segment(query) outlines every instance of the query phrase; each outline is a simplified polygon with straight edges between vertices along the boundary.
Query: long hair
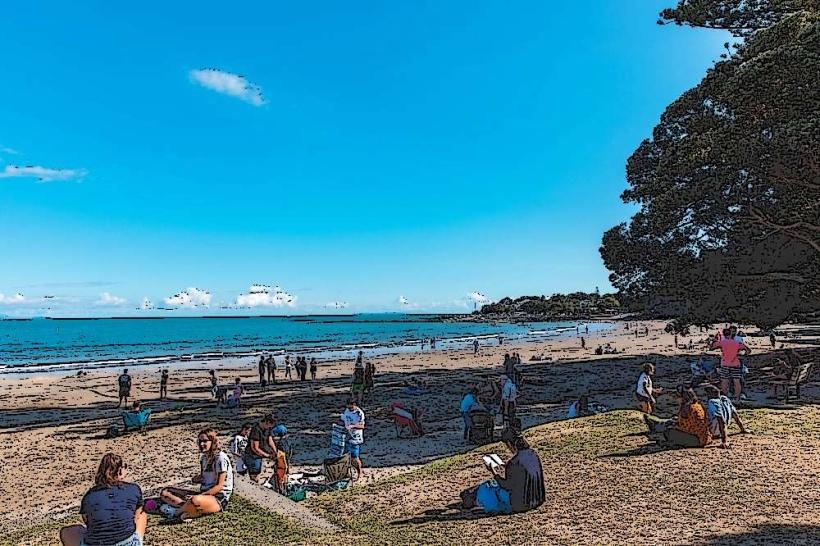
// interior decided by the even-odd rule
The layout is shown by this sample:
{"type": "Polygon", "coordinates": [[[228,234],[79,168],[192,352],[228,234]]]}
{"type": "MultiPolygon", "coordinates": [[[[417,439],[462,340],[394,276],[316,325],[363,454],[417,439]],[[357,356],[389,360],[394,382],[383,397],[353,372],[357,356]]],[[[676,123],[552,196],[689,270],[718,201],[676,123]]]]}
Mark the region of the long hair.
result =
{"type": "Polygon", "coordinates": [[[697,395],[693,389],[684,385],[679,385],[677,388],[677,392],[681,399],[680,412],[680,416],[684,418],[688,418],[690,414],[691,405],[698,400],[697,395]]]}
{"type": "Polygon", "coordinates": [[[108,453],[104,455],[99,464],[95,479],[95,486],[108,487],[112,487],[121,483],[119,476],[121,470],[124,466],[123,460],[120,456],[113,453],[108,453]]]}
{"type": "Polygon", "coordinates": [[[221,448],[217,433],[215,429],[211,428],[207,428],[202,430],[197,434],[197,438],[200,436],[205,435],[209,439],[210,443],[210,449],[203,453],[209,460],[213,460],[219,452],[221,448]]]}

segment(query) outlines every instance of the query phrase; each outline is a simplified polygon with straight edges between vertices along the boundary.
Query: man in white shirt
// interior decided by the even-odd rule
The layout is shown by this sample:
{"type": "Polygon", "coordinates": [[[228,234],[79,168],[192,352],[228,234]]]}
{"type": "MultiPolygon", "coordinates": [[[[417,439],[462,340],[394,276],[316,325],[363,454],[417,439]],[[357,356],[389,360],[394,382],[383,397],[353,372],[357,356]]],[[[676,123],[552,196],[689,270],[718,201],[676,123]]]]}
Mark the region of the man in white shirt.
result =
{"type": "Polygon", "coordinates": [[[358,407],[353,399],[349,399],[345,410],[340,417],[344,423],[348,436],[346,447],[346,451],[350,454],[352,460],[357,470],[357,480],[361,477],[363,472],[360,454],[360,449],[363,442],[363,431],[365,427],[365,416],[363,411],[358,407]]]}

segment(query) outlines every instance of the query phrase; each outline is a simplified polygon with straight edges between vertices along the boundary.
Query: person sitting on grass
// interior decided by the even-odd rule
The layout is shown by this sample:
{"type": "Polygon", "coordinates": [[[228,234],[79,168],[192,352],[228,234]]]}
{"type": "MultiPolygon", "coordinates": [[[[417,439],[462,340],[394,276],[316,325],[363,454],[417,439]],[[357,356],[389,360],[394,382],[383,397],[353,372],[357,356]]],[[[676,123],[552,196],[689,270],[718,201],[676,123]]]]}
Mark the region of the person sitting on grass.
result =
{"type": "Polygon", "coordinates": [[[80,509],[84,525],[75,525],[64,527],[60,530],[60,540],[64,546],[142,546],[147,523],[147,516],[143,511],[143,496],[139,486],[125,481],[128,467],[118,455],[106,453],[99,464],[95,479],[95,484],[82,498],[80,509]]]}
{"type": "Polygon", "coordinates": [[[651,433],[662,433],[667,443],[679,447],[703,447],[712,441],[705,410],[693,389],[684,385],[678,385],[676,390],[679,407],[676,416],[671,419],[662,421],[644,414],[644,420],[651,433]]]}
{"type": "Polygon", "coordinates": [[[636,387],[635,395],[638,401],[639,409],[646,414],[653,414],[657,402],[655,396],[663,393],[662,387],[653,388],[652,377],[655,373],[655,368],[654,364],[648,362],[643,364],[642,369],[643,370],[638,380],[636,387]]]}
{"type": "Polygon", "coordinates": [[[200,473],[192,478],[192,483],[200,483],[200,490],[196,491],[170,487],[162,490],[160,496],[165,503],[174,509],[163,511],[170,520],[183,521],[220,512],[226,509],[232,493],[234,476],[229,456],[221,450],[216,431],[210,427],[199,432],[197,440],[200,454],[200,473]]]}
{"type": "Polygon", "coordinates": [[[743,434],[748,432],[743,423],[735,407],[729,398],[721,393],[716,387],[709,385],[704,388],[708,399],[706,411],[711,435],[715,438],[721,437],[721,448],[729,448],[727,429],[731,420],[734,420],[743,434]]]}
{"type": "Polygon", "coordinates": [[[494,467],[490,469],[494,478],[486,482],[462,495],[463,504],[466,509],[476,505],[488,514],[505,514],[525,512],[534,509],[543,504],[545,497],[544,479],[541,460],[521,434],[512,429],[505,429],[501,438],[507,449],[513,454],[512,458],[499,468],[494,467]]]}

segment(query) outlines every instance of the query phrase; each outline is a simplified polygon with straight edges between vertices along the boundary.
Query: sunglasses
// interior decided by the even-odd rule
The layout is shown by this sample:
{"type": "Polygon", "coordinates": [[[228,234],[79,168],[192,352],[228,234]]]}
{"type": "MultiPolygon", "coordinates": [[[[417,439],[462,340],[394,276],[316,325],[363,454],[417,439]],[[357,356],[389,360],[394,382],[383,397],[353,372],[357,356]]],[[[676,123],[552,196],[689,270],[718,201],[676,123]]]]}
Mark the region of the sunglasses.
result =
{"type": "Polygon", "coordinates": [[[204,443],[208,443],[211,441],[208,439],[198,439],[198,443],[200,444],[204,443]]]}

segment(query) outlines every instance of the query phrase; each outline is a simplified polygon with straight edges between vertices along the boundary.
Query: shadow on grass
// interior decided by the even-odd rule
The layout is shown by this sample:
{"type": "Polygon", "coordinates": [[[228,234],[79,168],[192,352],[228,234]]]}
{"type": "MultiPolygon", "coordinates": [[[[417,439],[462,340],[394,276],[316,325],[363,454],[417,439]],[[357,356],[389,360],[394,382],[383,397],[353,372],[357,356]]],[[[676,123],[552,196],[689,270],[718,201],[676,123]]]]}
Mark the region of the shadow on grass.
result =
{"type": "Polygon", "coordinates": [[[484,519],[496,517],[495,515],[487,513],[480,509],[466,510],[461,510],[449,507],[442,509],[433,509],[425,511],[423,514],[409,518],[390,522],[390,525],[416,525],[434,522],[459,521],[484,519]]]}
{"type": "Polygon", "coordinates": [[[820,526],[806,525],[767,524],[756,526],[753,530],[736,534],[713,535],[702,538],[701,544],[717,546],[758,545],[779,544],[802,545],[815,545],[820,544],[820,526]]]}

